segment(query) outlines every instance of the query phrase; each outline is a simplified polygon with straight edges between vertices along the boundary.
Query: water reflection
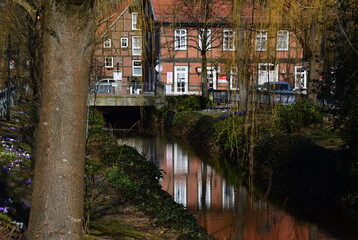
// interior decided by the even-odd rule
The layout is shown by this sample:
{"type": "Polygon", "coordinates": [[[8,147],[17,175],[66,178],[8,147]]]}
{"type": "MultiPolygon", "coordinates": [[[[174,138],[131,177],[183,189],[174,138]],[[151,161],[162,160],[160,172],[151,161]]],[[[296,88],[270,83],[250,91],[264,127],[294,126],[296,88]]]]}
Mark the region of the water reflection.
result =
{"type": "Polygon", "coordinates": [[[199,223],[208,230],[209,233],[222,240],[273,240],[332,240],[337,239],[332,237],[314,224],[300,221],[291,216],[281,209],[275,207],[264,201],[251,197],[245,187],[241,186],[235,188],[227,184],[225,179],[210,166],[202,161],[192,150],[183,148],[173,141],[168,141],[163,138],[156,137],[148,139],[140,138],[128,138],[119,140],[120,143],[136,147],[138,151],[144,154],[148,159],[156,164],[158,168],[163,169],[165,173],[161,183],[163,189],[172,195],[175,201],[182,204],[197,217],[199,223]]]}

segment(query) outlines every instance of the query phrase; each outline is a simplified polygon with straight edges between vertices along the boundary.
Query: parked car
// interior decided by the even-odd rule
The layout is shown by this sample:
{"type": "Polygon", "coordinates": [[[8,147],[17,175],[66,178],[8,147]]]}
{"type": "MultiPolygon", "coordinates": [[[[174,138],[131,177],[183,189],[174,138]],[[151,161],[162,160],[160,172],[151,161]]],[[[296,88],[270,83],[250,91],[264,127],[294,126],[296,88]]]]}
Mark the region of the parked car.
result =
{"type": "Polygon", "coordinates": [[[265,91],[273,93],[282,93],[293,94],[294,92],[293,87],[287,82],[266,82],[262,84],[261,91],[265,91]]]}
{"type": "Polygon", "coordinates": [[[94,86],[94,92],[98,94],[113,94],[115,93],[115,89],[118,87],[119,81],[112,79],[108,78],[106,79],[102,79],[96,82],[94,86]]]}
{"type": "Polygon", "coordinates": [[[261,93],[266,96],[264,98],[265,102],[272,103],[272,102],[276,103],[280,103],[286,105],[295,103],[296,99],[295,93],[293,87],[287,82],[264,82],[260,90],[261,93]]]}

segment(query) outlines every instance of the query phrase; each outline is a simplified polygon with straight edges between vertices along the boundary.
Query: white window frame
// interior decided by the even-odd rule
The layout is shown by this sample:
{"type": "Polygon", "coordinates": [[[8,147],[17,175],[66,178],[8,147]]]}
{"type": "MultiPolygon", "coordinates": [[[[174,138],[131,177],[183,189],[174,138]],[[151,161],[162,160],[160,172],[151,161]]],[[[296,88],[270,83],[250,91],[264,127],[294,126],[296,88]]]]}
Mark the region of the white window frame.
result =
{"type": "Polygon", "coordinates": [[[124,37],[122,37],[121,40],[121,48],[128,48],[128,38],[124,37]]]}
{"type": "Polygon", "coordinates": [[[266,51],[267,49],[268,35],[268,31],[266,30],[258,30],[257,32],[256,30],[255,47],[256,51],[266,51]]]}
{"type": "Polygon", "coordinates": [[[138,21],[138,13],[136,12],[132,12],[134,13],[131,13],[132,29],[133,30],[139,30],[141,29],[137,27],[138,21]]]}
{"type": "Polygon", "coordinates": [[[207,67],[207,74],[208,86],[209,88],[211,84],[213,89],[217,89],[217,80],[218,80],[217,78],[218,74],[220,71],[220,69],[219,68],[215,69],[215,67],[207,67]],[[212,78],[211,80],[210,82],[210,78],[212,78]],[[212,77],[211,75],[212,73],[212,77]]]}
{"type": "Polygon", "coordinates": [[[231,67],[230,72],[230,90],[239,90],[239,85],[238,72],[238,68],[236,67],[231,67]],[[237,83],[233,81],[236,81],[237,78],[237,83]],[[234,85],[237,84],[237,86],[234,85]]]}
{"type": "Polygon", "coordinates": [[[174,50],[186,50],[187,48],[187,29],[175,29],[174,32],[174,50]]]}
{"type": "Polygon", "coordinates": [[[266,82],[274,82],[278,81],[278,64],[266,63],[259,63],[258,66],[258,84],[262,84],[266,82]],[[259,77],[261,76],[262,74],[264,78],[259,77]],[[265,69],[262,69],[263,68],[265,69]]]}
{"type": "Polygon", "coordinates": [[[106,39],[103,43],[103,47],[107,49],[110,48],[111,48],[111,39],[106,39]]]}
{"type": "Polygon", "coordinates": [[[132,63],[132,76],[142,76],[142,61],[140,60],[133,60],[132,63]],[[135,73],[135,69],[139,70],[139,68],[141,73],[139,74],[135,73]],[[141,66],[135,66],[135,63],[138,63],[139,61],[140,65],[141,66]]]}
{"type": "Polygon", "coordinates": [[[233,29],[223,29],[223,50],[226,51],[234,51],[235,49],[235,33],[233,29]]]}
{"type": "MultiPolygon", "coordinates": [[[[207,36],[206,49],[203,50],[211,50],[211,29],[206,29],[207,36]]],[[[199,32],[198,41],[199,41],[198,43],[199,49],[202,49],[202,38],[204,35],[205,29],[201,29],[199,32]]]]}
{"type": "Polygon", "coordinates": [[[295,89],[304,90],[308,89],[307,88],[307,75],[308,75],[306,70],[303,70],[303,66],[294,66],[294,73],[295,85],[294,83],[295,89]]]}
{"type": "Polygon", "coordinates": [[[132,36],[132,55],[135,56],[141,56],[142,50],[142,40],[141,36],[132,36]]]}
{"type": "Polygon", "coordinates": [[[113,68],[113,62],[114,64],[113,59],[113,57],[105,57],[105,62],[104,60],[105,64],[105,68],[113,68]]]}
{"type": "Polygon", "coordinates": [[[174,92],[176,95],[183,94],[187,94],[188,92],[188,87],[189,81],[188,76],[188,66],[174,66],[174,81],[173,86],[174,84],[174,92]],[[183,74],[184,76],[184,91],[178,91],[178,78],[179,74],[183,74]]]}
{"type": "Polygon", "coordinates": [[[279,30],[277,33],[277,45],[276,47],[277,51],[288,51],[289,49],[289,31],[287,30],[279,30]]]}

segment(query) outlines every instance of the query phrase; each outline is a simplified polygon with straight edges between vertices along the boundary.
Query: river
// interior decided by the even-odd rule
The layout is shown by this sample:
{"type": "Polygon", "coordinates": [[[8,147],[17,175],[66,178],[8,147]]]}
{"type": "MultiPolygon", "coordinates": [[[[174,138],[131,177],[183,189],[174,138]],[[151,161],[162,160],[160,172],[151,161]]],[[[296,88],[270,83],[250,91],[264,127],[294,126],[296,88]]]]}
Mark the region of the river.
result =
{"type": "Polygon", "coordinates": [[[182,204],[197,218],[199,223],[212,235],[221,240],[327,240],[358,240],[358,225],[333,206],[327,206],[323,203],[307,203],[287,201],[282,201],[278,204],[273,204],[250,194],[242,184],[238,184],[238,180],[226,178],[215,169],[206,163],[207,158],[216,158],[205,153],[205,149],[197,149],[191,145],[163,137],[123,137],[118,139],[119,143],[135,147],[160,169],[164,170],[164,176],[161,182],[162,188],[173,196],[175,201],[182,204]],[[235,182],[234,186],[228,182],[235,182]]]}

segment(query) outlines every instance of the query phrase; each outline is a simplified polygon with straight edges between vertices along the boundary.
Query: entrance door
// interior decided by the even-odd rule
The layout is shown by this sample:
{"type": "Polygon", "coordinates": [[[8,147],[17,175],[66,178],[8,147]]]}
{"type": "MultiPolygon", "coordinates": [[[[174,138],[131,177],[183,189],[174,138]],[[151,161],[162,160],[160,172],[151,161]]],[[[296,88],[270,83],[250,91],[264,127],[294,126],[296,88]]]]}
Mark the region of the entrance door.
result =
{"type": "Polygon", "coordinates": [[[277,72],[275,69],[275,65],[270,63],[260,63],[258,66],[258,84],[262,84],[266,82],[272,82],[277,81],[277,72]]]}
{"type": "Polygon", "coordinates": [[[182,94],[186,94],[188,91],[188,66],[175,66],[174,69],[174,93],[179,95],[182,94]]]}

